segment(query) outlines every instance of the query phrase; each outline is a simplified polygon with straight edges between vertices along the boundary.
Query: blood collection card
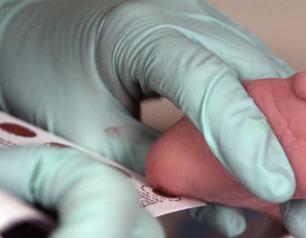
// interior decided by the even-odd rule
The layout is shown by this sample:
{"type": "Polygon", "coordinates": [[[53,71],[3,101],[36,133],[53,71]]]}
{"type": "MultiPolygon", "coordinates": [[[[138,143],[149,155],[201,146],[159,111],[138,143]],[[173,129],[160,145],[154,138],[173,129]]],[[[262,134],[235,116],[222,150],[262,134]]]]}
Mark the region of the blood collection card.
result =
{"type": "MultiPolygon", "coordinates": [[[[139,202],[140,206],[148,210],[152,215],[156,217],[177,211],[206,205],[203,202],[192,199],[163,194],[151,187],[143,176],[104,157],[98,154],[81,147],[55,135],[49,133],[32,125],[5,113],[0,112],[0,148],[19,146],[28,144],[34,145],[70,147],[74,148],[101,162],[113,167],[123,174],[133,182],[138,192],[139,202]]],[[[48,215],[32,206],[16,198],[4,191],[0,191],[0,238],[33,237],[47,237],[49,233],[53,230],[56,224],[48,215]]],[[[282,238],[295,238],[289,235],[282,238]]]]}
{"type": "MultiPolygon", "coordinates": [[[[0,111],[0,147],[8,147],[25,145],[30,144],[38,144],[46,146],[56,146],[71,147],[83,152],[84,153],[99,161],[115,168],[122,173],[135,184],[139,197],[139,202],[141,206],[149,211],[152,215],[156,217],[173,212],[205,205],[203,202],[187,198],[165,195],[151,187],[143,176],[104,157],[98,154],[81,147],[55,135],[49,133],[43,130],[21,120],[13,117],[0,111]]],[[[40,220],[48,220],[48,218],[39,211],[22,202],[16,200],[5,193],[0,191],[0,204],[10,204],[6,206],[6,212],[3,212],[5,209],[0,207],[0,227],[5,225],[11,222],[18,217],[21,218],[27,217],[40,220]]]]}

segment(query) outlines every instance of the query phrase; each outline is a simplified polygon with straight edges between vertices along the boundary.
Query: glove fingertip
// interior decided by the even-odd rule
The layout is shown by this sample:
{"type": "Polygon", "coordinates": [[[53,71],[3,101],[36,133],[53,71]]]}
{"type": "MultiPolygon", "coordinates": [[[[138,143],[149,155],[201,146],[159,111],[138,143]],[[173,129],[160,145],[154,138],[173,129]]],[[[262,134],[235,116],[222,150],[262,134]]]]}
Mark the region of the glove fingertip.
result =
{"type": "Polygon", "coordinates": [[[255,185],[255,189],[251,189],[254,194],[258,197],[264,200],[271,202],[280,203],[286,201],[292,197],[295,191],[295,187],[296,187],[294,176],[286,176],[286,174],[275,174],[271,173],[271,177],[273,177],[274,178],[267,181],[266,177],[262,179],[258,179],[258,182],[261,184],[255,185]]]}
{"type": "Polygon", "coordinates": [[[238,209],[234,208],[227,207],[220,205],[214,205],[210,204],[205,207],[197,208],[189,210],[193,218],[202,222],[206,222],[212,227],[219,232],[227,237],[235,237],[241,235],[245,231],[247,226],[246,221],[244,217],[238,209]]]}
{"type": "Polygon", "coordinates": [[[281,213],[283,217],[283,221],[286,227],[291,234],[296,238],[301,238],[305,237],[306,231],[306,201],[304,200],[291,200],[281,205],[281,213]]]}

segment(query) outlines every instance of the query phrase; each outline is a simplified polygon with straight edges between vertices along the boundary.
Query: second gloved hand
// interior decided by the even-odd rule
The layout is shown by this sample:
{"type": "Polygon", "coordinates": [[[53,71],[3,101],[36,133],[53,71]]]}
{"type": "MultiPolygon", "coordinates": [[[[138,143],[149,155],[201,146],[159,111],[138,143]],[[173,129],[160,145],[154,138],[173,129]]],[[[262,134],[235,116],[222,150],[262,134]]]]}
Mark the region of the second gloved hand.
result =
{"type": "Polygon", "coordinates": [[[77,151],[70,149],[66,149],[39,147],[25,147],[23,148],[9,148],[0,150],[0,186],[13,194],[29,202],[38,204],[43,207],[49,210],[56,210],[58,214],[58,225],[55,231],[51,235],[52,238],[68,238],[72,237],[77,238],[85,237],[96,238],[106,237],[117,238],[127,237],[134,238],[160,238],[164,237],[162,230],[156,219],[152,217],[143,209],[138,204],[137,194],[131,182],[124,176],[114,169],[106,165],[93,160],[77,151]]]}

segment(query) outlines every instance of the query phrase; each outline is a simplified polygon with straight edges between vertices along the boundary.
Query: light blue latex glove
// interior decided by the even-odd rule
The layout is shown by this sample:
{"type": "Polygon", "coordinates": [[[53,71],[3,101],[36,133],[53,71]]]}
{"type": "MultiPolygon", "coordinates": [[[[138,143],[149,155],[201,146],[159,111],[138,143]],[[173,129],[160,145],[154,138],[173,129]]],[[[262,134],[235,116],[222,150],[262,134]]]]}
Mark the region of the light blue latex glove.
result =
{"type": "Polygon", "coordinates": [[[304,200],[292,200],[283,204],[281,207],[281,211],[283,218],[284,223],[289,232],[296,238],[305,238],[306,230],[306,201],[304,200]]]}
{"type": "MultiPolygon", "coordinates": [[[[0,104],[3,109],[28,121],[104,155],[139,172],[143,171],[144,158],[147,151],[157,134],[137,121],[140,100],[155,93],[165,96],[179,107],[202,132],[212,151],[230,173],[257,196],[268,201],[279,202],[286,201],[293,194],[295,187],[294,175],[283,151],[265,119],[240,84],[239,80],[269,77],[287,77],[294,72],[286,63],[274,56],[268,48],[253,35],[237,25],[210,6],[206,1],[154,0],[127,1],[121,0],[82,0],[42,1],[20,1],[19,4],[2,5],[2,20],[0,27],[0,75],[2,92],[0,104]]],[[[225,227],[224,231],[231,229],[227,234],[238,234],[236,227],[227,225],[243,219],[234,211],[226,220],[230,223],[218,221],[217,226],[225,227]]]]}
{"type": "Polygon", "coordinates": [[[10,191],[11,193],[32,203],[37,203],[48,209],[57,209],[59,216],[59,226],[50,237],[55,238],[81,238],[85,237],[96,238],[106,237],[115,238],[129,237],[134,238],[163,238],[164,235],[158,221],[152,217],[143,209],[138,204],[137,194],[131,182],[123,174],[108,166],[100,163],[86,157],[79,152],[69,149],[64,149],[40,147],[28,147],[26,148],[12,148],[0,150],[0,186],[10,191]]]}

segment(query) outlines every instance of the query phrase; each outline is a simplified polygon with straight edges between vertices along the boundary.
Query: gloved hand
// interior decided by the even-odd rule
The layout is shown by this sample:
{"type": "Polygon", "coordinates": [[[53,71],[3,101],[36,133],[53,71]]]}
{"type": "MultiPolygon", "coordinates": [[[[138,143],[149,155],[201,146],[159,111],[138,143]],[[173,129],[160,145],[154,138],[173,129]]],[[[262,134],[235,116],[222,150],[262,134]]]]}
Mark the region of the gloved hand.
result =
{"type": "MultiPolygon", "coordinates": [[[[166,97],[180,108],[204,135],[211,149],[228,171],[257,196],[268,201],[279,202],[285,201],[293,194],[295,187],[294,175],[283,151],[263,116],[240,84],[239,80],[272,77],[287,77],[293,73],[292,69],[276,56],[259,40],[255,36],[238,26],[213,8],[206,1],[158,0],[125,1],[121,0],[95,0],[31,1],[5,2],[0,11],[2,18],[0,25],[0,75],[2,91],[0,101],[1,108],[30,122],[106,156],[139,172],[143,171],[144,159],[149,147],[158,134],[136,120],[139,113],[139,101],[156,93],[166,97]]],[[[222,212],[215,214],[217,226],[230,235],[237,234],[242,231],[243,223],[242,217],[235,211],[229,213],[220,206],[217,210],[222,212]],[[238,226],[227,225],[237,223],[241,224],[238,226]]]]}
{"type": "Polygon", "coordinates": [[[161,228],[156,219],[152,218],[147,212],[138,205],[137,194],[134,187],[124,175],[112,168],[88,158],[75,150],[43,147],[20,147],[19,148],[0,149],[0,185],[14,194],[30,202],[39,204],[49,209],[57,209],[59,217],[59,226],[50,237],[55,238],[66,238],[70,237],[77,238],[85,237],[98,238],[104,237],[119,238],[125,237],[138,238],[163,238],[164,236],[161,228]]]}

